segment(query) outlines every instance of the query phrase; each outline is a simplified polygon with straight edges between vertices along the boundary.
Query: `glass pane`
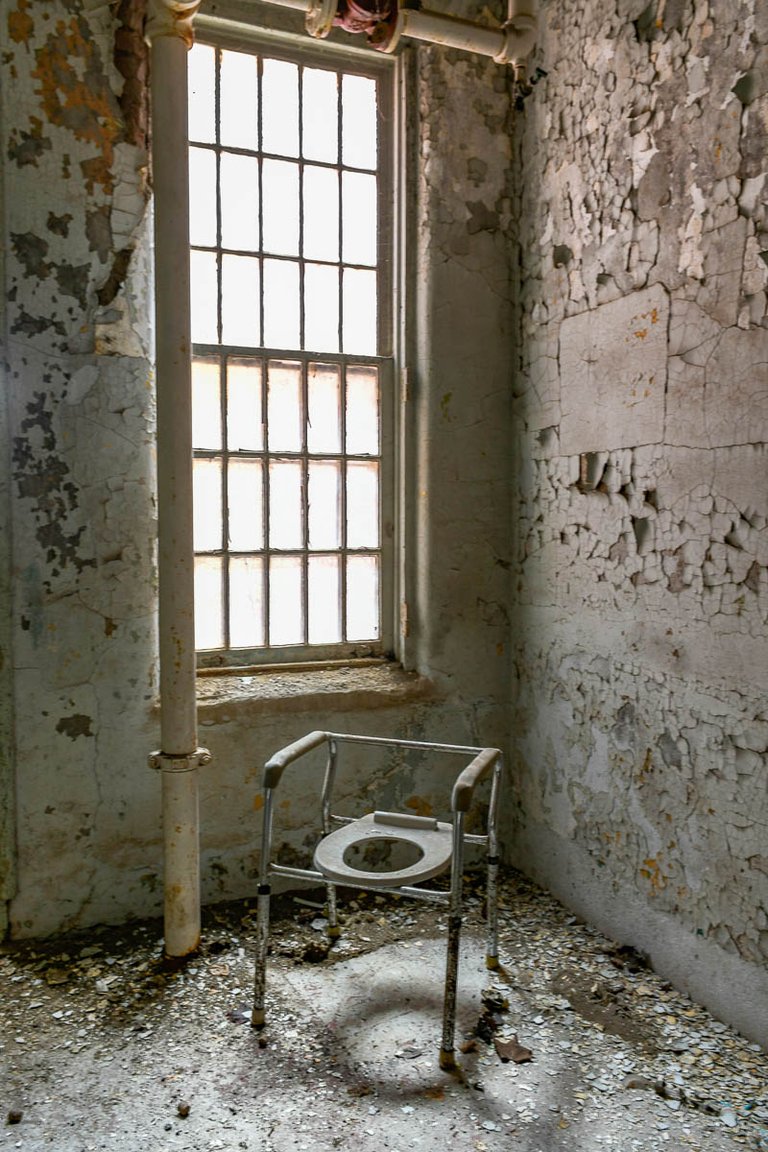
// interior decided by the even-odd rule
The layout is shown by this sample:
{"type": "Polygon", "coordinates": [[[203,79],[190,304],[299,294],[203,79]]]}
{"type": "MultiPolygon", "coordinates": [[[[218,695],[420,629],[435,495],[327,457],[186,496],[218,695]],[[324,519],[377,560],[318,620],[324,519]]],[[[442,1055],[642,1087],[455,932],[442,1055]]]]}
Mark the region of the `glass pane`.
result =
{"type": "Polygon", "coordinates": [[[331,461],[310,462],[308,468],[308,544],[310,549],[316,550],[335,549],[341,546],[340,519],[340,463],[331,461]]]}
{"type": "Polygon", "coordinates": [[[339,174],[334,170],[307,166],[304,171],[303,204],[304,222],[303,253],[308,260],[339,261],[339,174]]]}
{"type": "Polygon", "coordinates": [[[246,53],[222,51],[220,86],[220,142],[225,145],[256,150],[258,146],[258,89],[257,58],[246,53]]]}
{"type": "Polygon", "coordinates": [[[219,365],[217,361],[193,360],[191,368],[192,398],[192,441],[194,449],[220,449],[222,444],[221,402],[219,365]]]}
{"type": "Polygon", "coordinates": [[[222,569],[222,561],[220,557],[196,557],[195,562],[195,643],[197,649],[210,649],[224,647],[222,569]]]}
{"type": "Polygon", "coordinates": [[[346,452],[352,455],[377,455],[379,451],[379,398],[378,375],[376,368],[358,367],[347,369],[346,414],[346,452]]]}
{"type": "Polygon", "coordinates": [[[299,172],[298,165],[284,161],[264,160],[262,182],[263,204],[263,251],[283,255],[299,255],[299,172]]]}
{"type": "Polygon", "coordinates": [[[218,297],[217,282],[217,256],[213,253],[191,251],[190,256],[191,296],[191,337],[194,343],[213,344],[218,343],[217,302],[218,297]]]}
{"type": "Polygon", "coordinates": [[[222,245],[227,248],[242,250],[259,250],[258,195],[258,160],[254,157],[238,155],[224,152],[221,156],[221,221],[222,245]]]}
{"type": "Polygon", "coordinates": [[[265,643],[264,628],[264,615],[263,560],[257,557],[232,557],[229,565],[230,597],[229,601],[230,617],[230,646],[235,647],[250,647],[261,646],[265,643]]]}
{"type": "Polygon", "coordinates": [[[335,556],[311,556],[308,560],[308,643],[337,643],[342,641],[341,629],[339,559],[335,556]]]}
{"type": "Polygon", "coordinates": [[[271,557],[270,562],[270,587],[269,594],[270,616],[270,633],[269,642],[274,645],[304,643],[304,635],[301,558],[297,557],[271,557]]]}
{"type": "Polygon", "coordinates": [[[302,512],[302,468],[299,462],[270,462],[269,475],[270,482],[269,497],[269,546],[276,549],[290,549],[303,547],[302,512]]]}
{"type": "Polygon", "coordinates": [[[260,279],[259,262],[257,258],[224,254],[222,258],[222,324],[223,342],[230,345],[259,346],[259,291],[260,279]]]}
{"type": "Polygon", "coordinates": [[[230,460],[228,471],[228,515],[229,547],[234,551],[251,551],[261,549],[264,543],[263,504],[263,474],[261,461],[245,460],[230,460]]]}
{"type": "Polygon", "coordinates": [[[262,130],[263,134],[263,152],[294,157],[299,155],[298,108],[298,69],[295,64],[271,59],[264,59],[262,84],[263,104],[262,130]]]}
{"type": "Polygon", "coordinates": [[[349,641],[378,639],[379,634],[379,562],[376,556],[350,556],[347,561],[346,639],[349,641]]]}
{"type": "Polygon", "coordinates": [[[331,266],[307,264],[305,268],[304,295],[304,347],[310,351],[330,353],[339,351],[339,269],[331,266]]]}
{"type": "Polygon", "coordinates": [[[188,53],[188,75],[189,97],[188,132],[190,140],[211,143],[215,142],[215,51],[213,47],[196,43],[188,53]]]}
{"type": "Polygon", "coordinates": [[[229,449],[233,451],[240,450],[261,451],[264,446],[264,434],[262,408],[262,366],[260,361],[229,361],[227,369],[227,432],[229,449]]]}
{"type": "Polygon", "coordinates": [[[377,345],[376,272],[346,268],[343,273],[343,351],[367,355],[376,355],[377,345]]]}
{"type": "Polygon", "coordinates": [[[340,417],[340,384],[339,369],[330,365],[310,364],[308,374],[308,402],[307,447],[309,452],[318,453],[340,452],[341,448],[340,417]]]}
{"type": "Polygon", "coordinates": [[[196,459],[193,463],[193,538],[195,551],[208,551],[222,549],[222,466],[219,460],[196,459]]]}
{"type": "Polygon", "coordinates": [[[302,447],[301,365],[295,363],[271,361],[268,366],[268,443],[271,451],[300,451],[302,447]]]}
{"type": "Polygon", "coordinates": [[[189,152],[190,208],[190,242],[194,245],[214,247],[217,241],[216,172],[216,159],[214,151],[192,147],[189,152]]]}
{"type": "Polygon", "coordinates": [[[315,69],[305,68],[303,74],[303,154],[306,159],[335,163],[338,156],[338,105],[337,74],[315,69]]]}
{"type": "Polygon", "coordinates": [[[292,262],[272,260],[264,260],[264,343],[267,347],[278,348],[299,348],[299,272],[298,265],[292,262]]]}
{"type": "Polygon", "coordinates": [[[349,462],[347,466],[347,548],[377,548],[379,544],[379,534],[378,463],[349,462]]]}
{"type": "Polygon", "coordinates": [[[348,263],[374,265],[377,261],[377,193],[375,177],[358,173],[344,173],[342,179],[343,220],[342,225],[343,251],[343,260],[348,263]]]}
{"type": "Polygon", "coordinates": [[[342,158],[344,165],[373,170],[377,167],[377,136],[376,85],[375,80],[365,77],[347,75],[342,78],[342,158]]]}

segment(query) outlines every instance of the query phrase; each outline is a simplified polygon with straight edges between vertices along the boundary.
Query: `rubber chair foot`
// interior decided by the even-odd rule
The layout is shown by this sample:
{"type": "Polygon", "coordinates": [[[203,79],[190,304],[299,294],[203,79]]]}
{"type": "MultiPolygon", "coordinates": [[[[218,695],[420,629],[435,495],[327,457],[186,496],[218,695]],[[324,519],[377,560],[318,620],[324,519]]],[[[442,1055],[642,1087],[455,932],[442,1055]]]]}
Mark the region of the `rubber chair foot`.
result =
{"type": "Polygon", "coordinates": [[[442,1071],[451,1072],[454,1072],[457,1068],[454,1050],[446,1050],[441,1048],[439,1054],[439,1065],[442,1071]]]}
{"type": "Polygon", "coordinates": [[[262,1029],[265,1025],[266,1020],[265,1017],[265,1009],[253,1009],[251,1016],[251,1026],[255,1029],[262,1029]]]}
{"type": "Polygon", "coordinates": [[[498,970],[500,967],[500,962],[498,956],[487,955],[485,959],[485,965],[487,969],[492,970],[498,970]]]}

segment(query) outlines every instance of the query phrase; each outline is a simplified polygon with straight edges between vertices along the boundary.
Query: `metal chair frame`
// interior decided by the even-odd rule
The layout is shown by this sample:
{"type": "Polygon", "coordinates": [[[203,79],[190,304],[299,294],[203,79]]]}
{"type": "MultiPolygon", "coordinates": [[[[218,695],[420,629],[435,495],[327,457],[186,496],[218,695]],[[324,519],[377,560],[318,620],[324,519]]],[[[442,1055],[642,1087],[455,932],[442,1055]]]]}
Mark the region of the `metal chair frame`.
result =
{"type": "Polygon", "coordinates": [[[340,744],[350,744],[441,752],[473,757],[454,781],[451,794],[452,838],[450,889],[446,891],[405,885],[393,887],[386,884],[386,872],[383,884],[353,880],[346,886],[416,898],[449,906],[448,934],[441,1046],[439,1056],[440,1067],[449,1071],[456,1067],[454,1043],[460,936],[462,915],[464,848],[467,843],[485,846],[487,853],[487,923],[486,968],[498,968],[498,922],[497,911],[498,851],[497,829],[500,786],[504,760],[500,749],[496,749],[319,731],[314,731],[278,751],[266,762],[263,773],[264,806],[257,911],[257,933],[252,1026],[259,1029],[265,1025],[265,987],[272,876],[324,883],[327,894],[328,936],[335,939],[339,934],[336,893],[339,881],[332,882],[320,871],[272,863],[274,793],[286,768],[313,750],[326,743],[328,751],[321,796],[322,836],[330,835],[333,826],[354,822],[355,818],[337,815],[330,810],[340,744]],[[490,773],[492,778],[485,834],[464,833],[464,819],[472,804],[475,786],[490,773]]]}

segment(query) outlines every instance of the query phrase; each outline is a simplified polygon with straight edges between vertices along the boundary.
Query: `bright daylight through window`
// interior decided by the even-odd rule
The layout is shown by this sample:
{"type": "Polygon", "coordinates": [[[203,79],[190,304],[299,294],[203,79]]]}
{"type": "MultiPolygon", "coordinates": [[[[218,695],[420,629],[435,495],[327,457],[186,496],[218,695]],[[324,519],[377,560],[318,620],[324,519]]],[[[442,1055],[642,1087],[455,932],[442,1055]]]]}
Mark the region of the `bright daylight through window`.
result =
{"type": "Polygon", "coordinates": [[[325,61],[230,50],[197,43],[189,56],[190,102],[189,112],[193,367],[194,516],[196,639],[204,664],[378,653],[387,643],[383,610],[388,577],[390,419],[391,334],[386,225],[391,201],[388,178],[386,74],[372,67],[350,70],[325,61]]]}

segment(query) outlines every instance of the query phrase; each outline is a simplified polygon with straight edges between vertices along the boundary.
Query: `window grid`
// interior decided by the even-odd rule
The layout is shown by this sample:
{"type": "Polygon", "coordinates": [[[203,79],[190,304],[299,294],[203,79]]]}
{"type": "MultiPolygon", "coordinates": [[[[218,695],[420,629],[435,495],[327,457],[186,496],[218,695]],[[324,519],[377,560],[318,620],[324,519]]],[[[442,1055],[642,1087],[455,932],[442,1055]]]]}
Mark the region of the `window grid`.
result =
{"type": "MultiPolygon", "coordinates": [[[[211,446],[205,431],[195,442],[195,467],[218,467],[218,511],[213,514],[210,490],[196,509],[196,563],[201,577],[195,603],[203,665],[370,654],[384,649],[387,629],[382,608],[388,588],[391,482],[385,464],[390,448],[392,359],[378,354],[388,343],[389,317],[379,302],[385,297],[382,252],[387,252],[386,218],[381,215],[389,187],[379,158],[387,152],[380,128],[386,117],[379,84],[372,135],[378,138],[378,155],[370,165],[347,163],[344,134],[346,67],[295,60],[297,132],[296,149],[265,150],[264,69],[284,57],[249,53],[256,66],[256,137],[251,148],[232,142],[230,125],[223,140],[222,61],[237,54],[201,44],[192,51],[215,61],[213,85],[214,131],[196,133],[193,115],[189,120],[192,159],[210,154],[213,158],[215,234],[195,235],[193,210],[192,252],[215,262],[215,333],[193,322],[193,385],[200,365],[217,365],[220,442],[211,446]],[[294,165],[297,197],[296,246],[287,252],[266,244],[265,165],[294,165]],[[335,76],[335,157],[332,161],[305,154],[305,80],[308,73],[335,76]],[[225,235],[225,167],[234,158],[254,162],[256,175],[256,244],[233,244],[230,224],[225,235]],[[258,448],[232,447],[229,434],[230,373],[234,364],[260,368],[259,395],[261,442],[258,448]],[[225,310],[227,257],[255,261],[259,271],[252,333],[228,344],[225,310]],[[338,443],[332,452],[309,450],[311,372],[319,364],[338,374],[338,443]],[[267,316],[268,272],[277,267],[295,268],[298,287],[297,339],[284,347],[265,347],[274,319],[267,316]],[[335,257],[307,253],[308,172],[334,174],[335,257]],[[345,235],[347,177],[375,180],[375,242],[350,260],[345,235]],[[233,523],[242,513],[232,489],[232,466],[249,464],[260,473],[262,537],[258,547],[232,544],[233,523]],[[307,332],[308,304],[307,271],[309,267],[336,270],[335,334],[312,348],[307,332]],[[275,440],[270,389],[273,371],[280,365],[294,365],[298,378],[299,442],[290,448],[275,440]],[[354,331],[346,326],[347,274],[360,271],[376,278],[375,321],[367,346],[354,347],[354,331]],[[339,530],[333,547],[312,545],[310,480],[323,464],[337,467],[336,494],[325,511],[339,530]],[[293,465],[299,468],[298,538],[289,545],[275,541],[286,506],[279,510],[274,489],[281,467],[285,476],[293,465]],[[375,441],[349,451],[348,412],[361,378],[369,384],[361,390],[376,428],[375,441]],[[313,574],[323,560],[329,561],[330,587],[337,586],[331,602],[322,608],[313,574]],[[287,576],[271,573],[283,561],[300,586],[289,612],[278,600],[287,576]],[[247,643],[243,638],[243,585],[233,580],[241,564],[254,564],[245,593],[251,629],[247,643]],[[363,509],[373,525],[371,533],[350,541],[350,515],[360,518],[361,491],[363,509]],[[352,576],[355,563],[370,561],[368,600],[360,618],[361,579],[352,576]],[[218,516],[217,547],[211,547],[211,516],[218,516]],[[356,476],[358,491],[354,501],[349,496],[356,476]],[[292,617],[293,632],[285,630],[287,615],[292,617]],[[363,480],[369,483],[366,506],[363,480]]],[[[275,197],[268,205],[275,224],[275,197]]],[[[193,318],[196,291],[193,266],[193,318]]],[[[226,188],[231,207],[232,187],[226,188]]]]}

